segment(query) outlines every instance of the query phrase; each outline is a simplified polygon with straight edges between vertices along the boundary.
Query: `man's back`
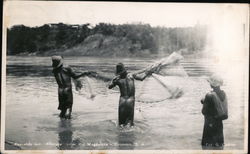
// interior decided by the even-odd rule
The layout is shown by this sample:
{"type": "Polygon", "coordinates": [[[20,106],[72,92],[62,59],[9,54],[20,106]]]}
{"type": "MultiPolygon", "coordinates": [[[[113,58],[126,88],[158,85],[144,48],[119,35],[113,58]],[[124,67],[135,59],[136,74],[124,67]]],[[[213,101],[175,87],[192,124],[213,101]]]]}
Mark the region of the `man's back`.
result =
{"type": "Polygon", "coordinates": [[[118,85],[120,89],[121,97],[134,97],[135,95],[135,90],[134,79],[131,77],[127,76],[124,78],[119,78],[117,81],[117,85],[118,85]]]}
{"type": "Polygon", "coordinates": [[[59,87],[60,88],[72,87],[71,80],[71,76],[73,79],[76,75],[70,67],[63,67],[59,68],[53,71],[55,77],[59,87]]]}

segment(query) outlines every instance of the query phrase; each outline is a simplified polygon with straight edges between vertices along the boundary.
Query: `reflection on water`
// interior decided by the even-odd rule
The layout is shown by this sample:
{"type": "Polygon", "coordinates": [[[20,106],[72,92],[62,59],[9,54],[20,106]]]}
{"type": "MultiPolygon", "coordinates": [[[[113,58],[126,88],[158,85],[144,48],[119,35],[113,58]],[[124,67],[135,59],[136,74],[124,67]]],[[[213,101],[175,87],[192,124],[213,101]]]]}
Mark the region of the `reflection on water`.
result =
{"type": "Polygon", "coordinates": [[[61,150],[69,150],[76,149],[79,145],[79,141],[80,143],[79,139],[73,139],[73,132],[72,127],[71,120],[61,119],[59,123],[58,124],[58,139],[59,145],[58,149],[61,150]]]}
{"type": "Polygon", "coordinates": [[[129,130],[123,130],[121,128],[119,129],[118,138],[118,149],[121,150],[133,150],[135,146],[136,138],[133,128],[126,128],[129,130]],[[128,129],[132,129],[130,130],[128,129]]]}
{"type": "MultiPolygon", "coordinates": [[[[98,90],[98,94],[93,101],[79,94],[74,91],[74,102],[73,106],[72,119],[68,120],[61,120],[57,115],[61,112],[57,110],[58,100],[57,85],[52,73],[51,62],[51,57],[17,57],[13,56],[7,58],[6,105],[6,141],[12,141],[20,143],[22,149],[54,150],[58,149],[62,150],[66,149],[97,150],[101,149],[112,150],[118,149],[153,150],[159,150],[168,149],[172,150],[195,149],[201,150],[200,141],[202,134],[204,121],[201,111],[201,105],[200,100],[211,89],[203,76],[209,75],[216,65],[203,59],[186,59],[182,64],[190,77],[182,84],[186,90],[182,98],[171,100],[166,100],[162,102],[154,103],[149,103],[135,102],[135,126],[130,129],[118,129],[117,125],[119,94],[118,90],[107,90],[105,83],[91,81],[95,90],[98,90]],[[23,146],[27,142],[37,143],[37,145],[23,146]]],[[[243,149],[244,121],[244,102],[246,93],[244,93],[244,72],[241,67],[231,66],[239,72],[230,74],[230,70],[224,69],[225,76],[223,76],[225,83],[222,88],[226,93],[228,97],[229,107],[229,119],[224,121],[225,149],[243,149]]],[[[115,64],[121,61],[126,65],[131,72],[145,67],[154,61],[151,59],[113,59],[80,57],[66,57],[64,61],[74,69],[80,71],[90,70],[99,72],[109,76],[113,76],[115,64]]],[[[138,92],[141,82],[136,82],[136,92],[138,92]]]]}

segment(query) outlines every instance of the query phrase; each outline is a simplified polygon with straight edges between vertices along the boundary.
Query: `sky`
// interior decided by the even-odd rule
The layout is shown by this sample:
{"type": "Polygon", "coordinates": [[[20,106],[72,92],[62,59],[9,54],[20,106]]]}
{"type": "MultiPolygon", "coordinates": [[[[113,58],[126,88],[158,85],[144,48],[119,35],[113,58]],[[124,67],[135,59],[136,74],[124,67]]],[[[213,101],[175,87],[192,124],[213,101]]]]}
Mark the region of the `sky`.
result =
{"type": "Polygon", "coordinates": [[[244,13],[241,8],[245,8],[245,6],[229,4],[218,4],[178,3],[159,3],[113,2],[80,2],[75,1],[71,2],[67,1],[62,2],[54,1],[4,1],[4,9],[7,28],[17,24],[23,24],[27,26],[40,26],[47,23],[57,23],[61,22],[69,24],[82,24],[89,23],[93,25],[103,22],[116,24],[133,23],[143,22],[141,23],[148,23],[154,26],[177,27],[193,26],[197,24],[210,24],[216,22],[218,20],[218,15],[224,14],[228,9],[235,12],[235,10],[239,11],[238,15],[244,13]]]}
{"type": "Polygon", "coordinates": [[[249,56],[248,50],[249,30],[249,8],[248,4],[233,4],[191,3],[172,3],[120,2],[100,2],[60,1],[4,1],[4,18],[3,27],[8,28],[14,25],[21,24],[28,26],[40,26],[44,24],[61,22],[67,24],[84,24],[89,23],[93,26],[101,22],[116,24],[133,23],[142,23],[149,24],[152,26],[179,27],[194,26],[198,24],[207,25],[209,32],[208,36],[210,41],[209,47],[207,49],[212,48],[220,58],[225,60],[232,59],[236,57],[240,58],[249,56]]]}

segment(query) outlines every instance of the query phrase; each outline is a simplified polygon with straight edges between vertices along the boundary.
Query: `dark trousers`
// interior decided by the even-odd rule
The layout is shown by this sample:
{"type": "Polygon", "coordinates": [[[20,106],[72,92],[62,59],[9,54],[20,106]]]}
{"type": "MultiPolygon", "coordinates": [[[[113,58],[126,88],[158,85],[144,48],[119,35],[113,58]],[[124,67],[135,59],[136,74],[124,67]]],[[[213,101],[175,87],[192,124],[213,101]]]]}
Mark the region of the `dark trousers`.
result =
{"type": "Polygon", "coordinates": [[[205,117],[204,129],[203,130],[202,143],[200,143],[204,146],[223,146],[224,144],[223,126],[222,120],[216,119],[212,117],[205,117]]]}

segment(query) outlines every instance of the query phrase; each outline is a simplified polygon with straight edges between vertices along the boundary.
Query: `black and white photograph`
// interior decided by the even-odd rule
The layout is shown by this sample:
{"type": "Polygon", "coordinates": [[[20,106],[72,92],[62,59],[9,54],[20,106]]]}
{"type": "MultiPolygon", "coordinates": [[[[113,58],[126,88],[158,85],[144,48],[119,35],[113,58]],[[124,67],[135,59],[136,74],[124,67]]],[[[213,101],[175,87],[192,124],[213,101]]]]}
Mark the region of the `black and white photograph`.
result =
{"type": "Polygon", "coordinates": [[[89,153],[93,154],[124,153],[232,153],[242,154],[248,153],[248,146],[249,56],[249,5],[238,3],[178,3],[156,2],[116,2],[66,1],[3,1],[3,13],[1,107],[1,153],[61,153],[89,153]]]}

